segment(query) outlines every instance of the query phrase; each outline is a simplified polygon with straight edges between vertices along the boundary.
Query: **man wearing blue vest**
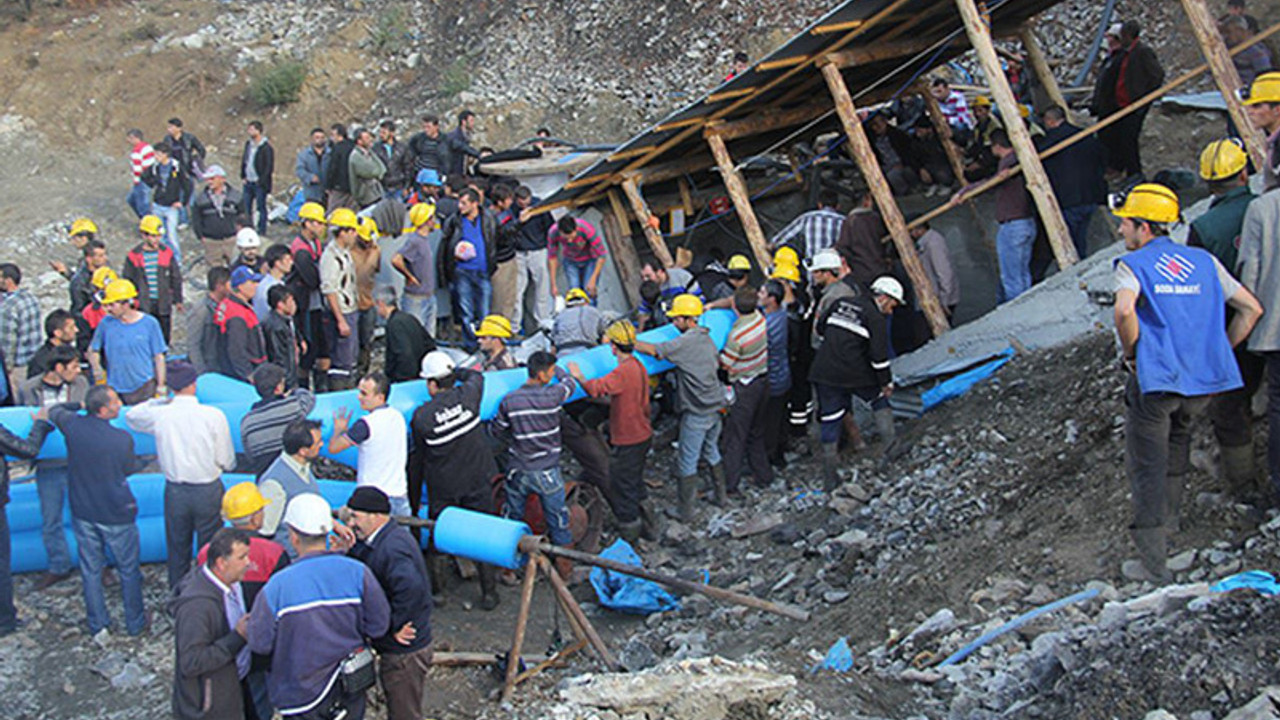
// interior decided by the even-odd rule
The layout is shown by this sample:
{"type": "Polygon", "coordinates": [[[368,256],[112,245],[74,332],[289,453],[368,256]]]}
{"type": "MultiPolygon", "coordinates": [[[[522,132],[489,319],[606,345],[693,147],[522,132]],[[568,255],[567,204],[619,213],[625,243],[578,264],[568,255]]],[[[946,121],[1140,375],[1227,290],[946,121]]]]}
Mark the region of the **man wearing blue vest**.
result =
{"type": "Polygon", "coordinates": [[[1129,252],[1115,263],[1115,321],[1126,367],[1131,371],[1126,386],[1126,468],[1130,483],[1134,518],[1131,530],[1141,560],[1125,562],[1122,571],[1130,579],[1166,582],[1172,578],[1166,563],[1168,533],[1177,531],[1181,497],[1189,462],[1190,418],[1203,411],[1212,395],[1242,387],[1242,380],[1231,349],[1247,338],[1263,311],[1257,300],[1208,251],[1176,245],[1167,234],[1167,226],[1180,220],[1179,198],[1168,188],[1155,184],[1138,184],[1125,195],[1113,195],[1109,203],[1129,252]],[[1224,302],[1236,311],[1228,327],[1223,310],[1224,302]]]}

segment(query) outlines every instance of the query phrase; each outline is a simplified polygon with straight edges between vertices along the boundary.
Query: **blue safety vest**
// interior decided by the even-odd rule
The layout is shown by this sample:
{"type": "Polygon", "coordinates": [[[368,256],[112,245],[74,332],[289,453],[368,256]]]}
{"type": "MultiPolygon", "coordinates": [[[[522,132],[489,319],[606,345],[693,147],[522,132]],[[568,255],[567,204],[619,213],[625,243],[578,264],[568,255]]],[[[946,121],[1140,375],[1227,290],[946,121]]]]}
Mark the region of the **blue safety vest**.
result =
{"type": "Polygon", "coordinates": [[[1142,393],[1167,392],[1188,396],[1212,394],[1241,388],[1242,381],[1226,332],[1223,308],[1225,301],[1211,253],[1204,250],[1177,245],[1169,237],[1159,237],[1121,259],[1138,278],[1141,288],[1137,309],[1140,332],[1136,350],[1138,381],[1142,393]]]}

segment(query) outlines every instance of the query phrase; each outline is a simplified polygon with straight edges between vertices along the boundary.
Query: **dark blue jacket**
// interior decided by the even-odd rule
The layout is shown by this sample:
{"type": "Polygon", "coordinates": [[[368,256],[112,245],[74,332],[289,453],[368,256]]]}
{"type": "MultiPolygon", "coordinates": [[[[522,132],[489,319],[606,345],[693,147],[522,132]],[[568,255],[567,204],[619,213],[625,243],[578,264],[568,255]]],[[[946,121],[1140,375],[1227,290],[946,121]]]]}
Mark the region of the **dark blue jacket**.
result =
{"type": "Polygon", "coordinates": [[[101,418],[80,414],[78,402],[49,407],[50,420],[65,436],[68,456],[68,489],[72,516],[80,520],[107,525],[124,525],[134,523],[137,513],[137,504],[126,478],[140,468],[132,435],[101,418]]]}
{"type": "Polygon", "coordinates": [[[373,573],[386,595],[390,608],[390,624],[386,634],[373,640],[373,647],[381,653],[398,654],[412,653],[428,646],[431,642],[430,617],[432,605],[431,586],[420,547],[409,531],[392,519],[378,531],[371,542],[362,541],[353,546],[348,554],[364,563],[373,573]],[[408,622],[412,622],[417,636],[409,645],[402,645],[392,637],[408,622]]]}

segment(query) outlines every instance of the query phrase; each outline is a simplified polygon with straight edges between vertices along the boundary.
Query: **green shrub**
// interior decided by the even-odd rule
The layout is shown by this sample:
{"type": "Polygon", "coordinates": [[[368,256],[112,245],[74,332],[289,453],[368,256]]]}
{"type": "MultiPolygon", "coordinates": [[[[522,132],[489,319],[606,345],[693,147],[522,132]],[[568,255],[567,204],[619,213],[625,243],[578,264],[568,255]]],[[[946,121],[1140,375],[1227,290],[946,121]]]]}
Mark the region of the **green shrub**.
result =
{"type": "Polygon", "coordinates": [[[368,47],[375,55],[388,55],[396,51],[405,40],[407,35],[404,10],[398,9],[393,10],[379,14],[375,25],[369,29],[368,47]]]}
{"type": "Polygon", "coordinates": [[[299,99],[301,89],[308,73],[307,65],[303,61],[291,60],[276,62],[262,67],[253,73],[249,88],[249,96],[251,101],[260,107],[268,107],[292,103],[299,99]]]}
{"type": "Polygon", "coordinates": [[[441,94],[446,97],[453,97],[469,89],[471,82],[471,74],[463,57],[457,57],[442,71],[440,90],[441,94]]]}

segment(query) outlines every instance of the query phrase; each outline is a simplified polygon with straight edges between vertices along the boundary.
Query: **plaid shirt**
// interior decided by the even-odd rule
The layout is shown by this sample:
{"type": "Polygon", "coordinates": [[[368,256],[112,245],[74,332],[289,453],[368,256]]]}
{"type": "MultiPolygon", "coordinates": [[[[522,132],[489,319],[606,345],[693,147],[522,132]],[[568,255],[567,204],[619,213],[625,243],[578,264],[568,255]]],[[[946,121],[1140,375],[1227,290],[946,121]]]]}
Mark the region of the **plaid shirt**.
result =
{"type": "Polygon", "coordinates": [[[39,302],[32,294],[22,288],[6,295],[0,303],[0,345],[11,367],[25,367],[43,342],[41,312],[39,302]]]}
{"type": "Polygon", "coordinates": [[[828,207],[802,213],[798,216],[772,239],[769,246],[774,249],[790,243],[798,236],[803,236],[803,258],[812,259],[818,251],[834,246],[838,239],[845,216],[828,207]]]}

